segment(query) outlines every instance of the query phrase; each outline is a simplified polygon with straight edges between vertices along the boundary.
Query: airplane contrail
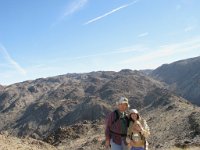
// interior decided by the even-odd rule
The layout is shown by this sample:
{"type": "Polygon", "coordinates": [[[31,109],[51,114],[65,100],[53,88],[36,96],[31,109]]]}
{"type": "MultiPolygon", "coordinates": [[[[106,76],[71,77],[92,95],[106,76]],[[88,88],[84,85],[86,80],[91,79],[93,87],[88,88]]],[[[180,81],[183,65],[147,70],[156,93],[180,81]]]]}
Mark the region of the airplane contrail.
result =
{"type": "Polygon", "coordinates": [[[11,57],[5,47],[0,43],[0,51],[5,59],[19,72],[24,75],[27,73],[25,69],[24,69],[13,59],[11,57]]]}
{"type": "Polygon", "coordinates": [[[83,24],[86,25],[92,23],[105,17],[112,14],[113,13],[118,11],[129,6],[134,4],[138,2],[138,0],[135,1],[128,4],[123,5],[108,12],[100,16],[90,20],[83,24]]]}

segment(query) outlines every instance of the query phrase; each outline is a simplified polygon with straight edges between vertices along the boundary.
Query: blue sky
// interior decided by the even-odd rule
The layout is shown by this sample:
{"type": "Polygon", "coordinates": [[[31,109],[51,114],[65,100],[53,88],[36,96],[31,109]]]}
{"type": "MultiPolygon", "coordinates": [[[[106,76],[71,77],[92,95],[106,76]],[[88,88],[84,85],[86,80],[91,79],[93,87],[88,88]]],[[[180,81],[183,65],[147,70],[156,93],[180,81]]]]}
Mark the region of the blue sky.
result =
{"type": "Polygon", "coordinates": [[[82,73],[94,71],[118,71],[122,69],[130,69],[134,70],[145,69],[154,69],[162,64],[169,63],[182,59],[199,56],[200,54],[200,0],[56,0],[34,0],[30,1],[24,0],[0,0],[0,84],[6,85],[27,80],[32,80],[37,78],[54,76],[69,73],[82,73]]]}

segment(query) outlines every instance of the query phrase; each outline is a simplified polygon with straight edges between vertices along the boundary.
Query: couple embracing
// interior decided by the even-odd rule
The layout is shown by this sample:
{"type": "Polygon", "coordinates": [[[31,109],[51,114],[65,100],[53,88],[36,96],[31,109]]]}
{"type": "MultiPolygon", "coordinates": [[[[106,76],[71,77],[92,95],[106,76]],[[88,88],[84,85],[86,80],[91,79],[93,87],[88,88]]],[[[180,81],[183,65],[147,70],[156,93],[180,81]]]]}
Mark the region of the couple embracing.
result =
{"type": "Polygon", "coordinates": [[[145,120],[141,117],[136,109],[130,109],[128,114],[125,113],[129,107],[128,99],[125,97],[121,97],[117,103],[117,109],[110,113],[107,118],[106,121],[106,127],[105,131],[106,141],[106,146],[107,148],[111,147],[111,150],[148,150],[148,144],[146,139],[149,135],[150,134],[148,125],[147,124],[145,120]]]}

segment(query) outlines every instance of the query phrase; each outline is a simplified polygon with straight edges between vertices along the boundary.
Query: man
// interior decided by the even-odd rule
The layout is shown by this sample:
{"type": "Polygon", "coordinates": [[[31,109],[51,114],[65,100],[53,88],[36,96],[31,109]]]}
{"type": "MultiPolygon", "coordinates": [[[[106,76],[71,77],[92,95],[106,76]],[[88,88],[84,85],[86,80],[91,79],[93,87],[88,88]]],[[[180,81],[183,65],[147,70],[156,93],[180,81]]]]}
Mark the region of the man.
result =
{"type": "Polygon", "coordinates": [[[105,131],[106,141],[106,146],[107,148],[111,146],[111,150],[126,150],[127,148],[126,139],[128,124],[128,118],[125,112],[128,108],[129,106],[128,99],[125,97],[121,97],[117,103],[117,109],[109,114],[106,121],[106,127],[105,131]]]}

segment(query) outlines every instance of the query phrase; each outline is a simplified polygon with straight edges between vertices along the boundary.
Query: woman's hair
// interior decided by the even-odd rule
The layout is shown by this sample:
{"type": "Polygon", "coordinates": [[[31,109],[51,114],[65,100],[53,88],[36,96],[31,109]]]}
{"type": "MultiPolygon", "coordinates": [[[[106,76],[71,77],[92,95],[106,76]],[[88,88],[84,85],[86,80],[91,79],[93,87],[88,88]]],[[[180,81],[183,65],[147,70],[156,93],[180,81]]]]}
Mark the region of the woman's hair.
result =
{"type": "MultiPolygon", "coordinates": [[[[134,121],[131,116],[132,113],[130,113],[129,116],[130,120],[134,122],[134,121]]],[[[137,115],[137,120],[141,119],[140,118],[139,114],[135,114],[137,115]]]]}

